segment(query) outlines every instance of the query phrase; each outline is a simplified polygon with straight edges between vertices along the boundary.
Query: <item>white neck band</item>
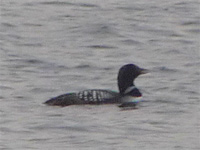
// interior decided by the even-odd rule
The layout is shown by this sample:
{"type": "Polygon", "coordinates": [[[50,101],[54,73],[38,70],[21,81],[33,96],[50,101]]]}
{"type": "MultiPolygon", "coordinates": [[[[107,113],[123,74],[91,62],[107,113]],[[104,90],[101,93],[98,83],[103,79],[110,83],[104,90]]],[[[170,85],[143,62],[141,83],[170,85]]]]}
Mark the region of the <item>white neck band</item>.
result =
{"type": "Polygon", "coordinates": [[[133,86],[131,86],[129,87],[125,90],[124,94],[126,94],[130,92],[137,87],[133,86]]]}

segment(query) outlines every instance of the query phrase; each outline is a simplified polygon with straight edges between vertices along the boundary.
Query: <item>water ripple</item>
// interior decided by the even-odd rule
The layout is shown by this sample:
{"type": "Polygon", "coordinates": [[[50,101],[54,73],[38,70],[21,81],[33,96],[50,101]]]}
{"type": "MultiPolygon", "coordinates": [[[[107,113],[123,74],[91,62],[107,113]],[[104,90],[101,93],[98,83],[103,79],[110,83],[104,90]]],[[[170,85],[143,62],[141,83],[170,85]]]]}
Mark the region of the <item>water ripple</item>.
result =
{"type": "Polygon", "coordinates": [[[78,3],[64,2],[56,1],[52,1],[50,2],[40,2],[40,4],[45,5],[52,5],[57,6],[55,5],[60,6],[66,5],[70,6],[74,6],[87,7],[91,8],[95,7],[99,7],[98,6],[94,4],[82,3],[78,3]]]}
{"type": "Polygon", "coordinates": [[[89,45],[91,46],[86,46],[90,48],[101,49],[114,49],[115,47],[114,46],[104,45],[89,45]]]}

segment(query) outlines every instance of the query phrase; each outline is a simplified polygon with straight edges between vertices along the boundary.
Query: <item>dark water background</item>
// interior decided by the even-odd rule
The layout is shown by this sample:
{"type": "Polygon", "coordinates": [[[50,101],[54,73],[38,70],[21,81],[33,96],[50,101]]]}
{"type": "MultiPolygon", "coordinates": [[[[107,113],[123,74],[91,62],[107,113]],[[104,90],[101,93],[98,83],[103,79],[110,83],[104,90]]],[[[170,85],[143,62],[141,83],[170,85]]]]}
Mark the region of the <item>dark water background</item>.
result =
{"type": "Polygon", "coordinates": [[[200,146],[200,119],[199,115],[200,75],[200,35],[200,2],[196,0],[156,0],[152,1],[146,0],[110,0],[106,1],[100,0],[76,0],[72,1],[62,0],[0,0],[0,7],[0,127],[0,150],[64,150],[68,149],[77,150],[125,150],[170,150],[198,150],[200,146]],[[152,70],[150,74],[137,78],[136,83],[143,93],[145,101],[136,110],[122,111],[115,105],[91,106],[73,106],[62,108],[44,106],[43,102],[51,97],[68,92],[94,88],[117,90],[117,73],[119,68],[126,63],[134,63],[140,66],[152,70]]]}

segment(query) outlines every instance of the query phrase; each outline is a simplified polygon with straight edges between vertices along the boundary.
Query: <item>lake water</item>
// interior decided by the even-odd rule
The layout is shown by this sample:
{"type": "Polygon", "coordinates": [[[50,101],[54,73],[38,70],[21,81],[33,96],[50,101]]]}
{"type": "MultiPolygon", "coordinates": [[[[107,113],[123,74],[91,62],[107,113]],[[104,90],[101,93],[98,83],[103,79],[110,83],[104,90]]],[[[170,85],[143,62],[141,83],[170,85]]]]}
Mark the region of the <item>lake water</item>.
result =
{"type": "Polygon", "coordinates": [[[106,1],[100,0],[12,0],[1,0],[0,9],[0,124],[0,150],[103,150],[134,150],[196,150],[200,149],[200,73],[200,35],[200,2],[196,0],[156,0],[152,1],[146,0],[110,0],[106,1]],[[44,105],[43,102],[52,97],[69,92],[95,88],[118,90],[116,81],[118,70],[121,66],[128,63],[133,63],[150,70],[152,73],[139,77],[136,81],[136,86],[143,92],[144,100],[137,109],[123,111],[116,105],[85,106],[53,107],[44,105]]]}

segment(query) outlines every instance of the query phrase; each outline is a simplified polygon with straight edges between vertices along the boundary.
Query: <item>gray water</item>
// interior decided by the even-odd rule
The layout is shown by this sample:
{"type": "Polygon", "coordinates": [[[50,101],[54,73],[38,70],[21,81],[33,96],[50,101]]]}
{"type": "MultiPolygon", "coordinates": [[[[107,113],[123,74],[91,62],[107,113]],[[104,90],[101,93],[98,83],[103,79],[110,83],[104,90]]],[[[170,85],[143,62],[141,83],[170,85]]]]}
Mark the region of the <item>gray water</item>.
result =
{"type": "Polygon", "coordinates": [[[200,84],[199,80],[200,70],[200,52],[199,47],[200,35],[200,2],[196,0],[153,0],[110,0],[106,1],[100,0],[76,0],[72,1],[62,0],[1,0],[0,5],[0,123],[0,150],[103,150],[134,150],[196,150],[200,148],[200,127],[199,106],[200,84]],[[151,71],[151,73],[140,77],[136,80],[136,86],[142,91],[144,100],[136,110],[122,110],[116,105],[85,106],[53,107],[47,106],[42,103],[52,97],[69,92],[95,88],[118,90],[116,79],[119,67],[127,63],[134,63],[151,71]]]}

